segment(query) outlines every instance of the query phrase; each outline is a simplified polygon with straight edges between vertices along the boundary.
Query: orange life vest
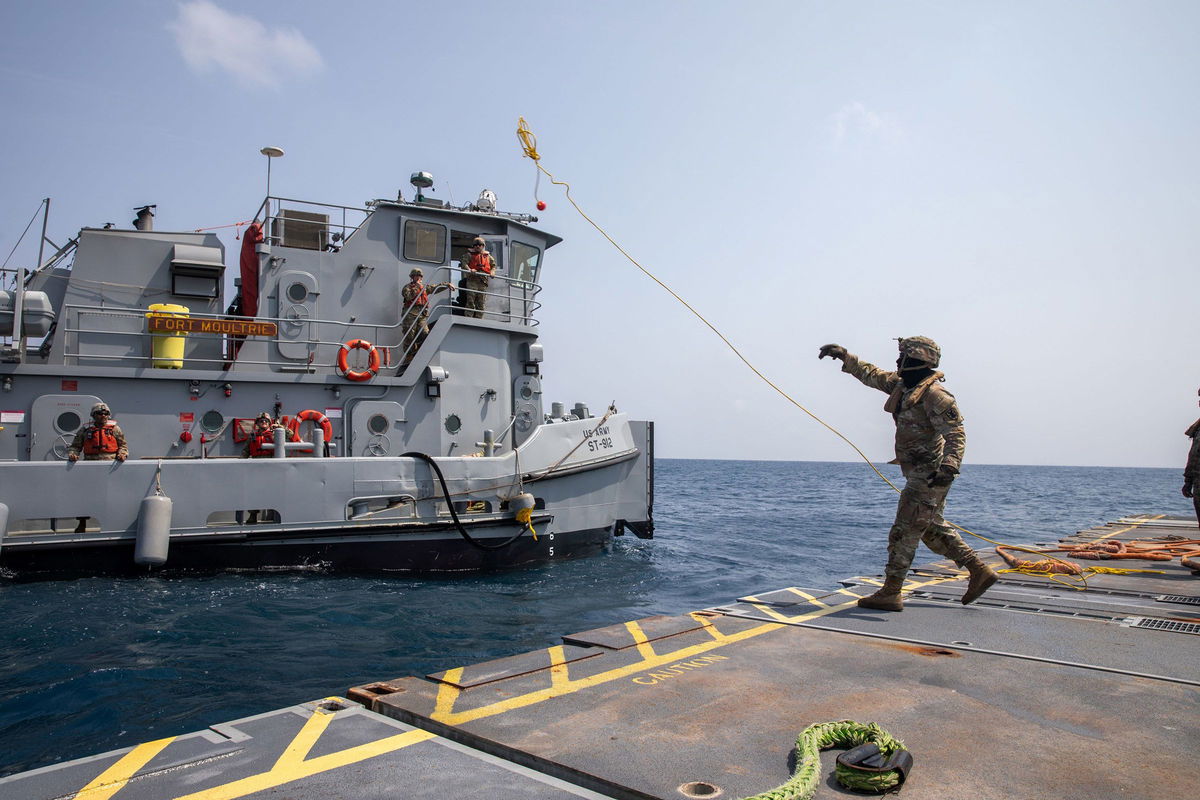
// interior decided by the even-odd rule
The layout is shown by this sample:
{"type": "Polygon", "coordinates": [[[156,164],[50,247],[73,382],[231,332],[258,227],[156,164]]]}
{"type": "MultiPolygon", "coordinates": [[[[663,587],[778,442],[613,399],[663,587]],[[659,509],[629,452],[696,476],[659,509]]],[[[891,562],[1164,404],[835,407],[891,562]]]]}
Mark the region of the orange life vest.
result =
{"type": "MultiPolygon", "coordinates": [[[[264,449],[263,445],[270,443],[274,444],[274,427],[263,432],[254,434],[248,443],[250,458],[268,457],[274,455],[274,451],[264,449]]],[[[292,430],[284,426],[285,434],[285,441],[297,441],[298,437],[292,430]]]]}
{"type": "Polygon", "coordinates": [[[425,285],[423,284],[418,284],[419,292],[413,299],[410,304],[410,307],[414,308],[419,307],[424,307],[428,305],[428,297],[425,285]]]}
{"type": "Polygon", "coordinates": [[[255,433],[248,443],[249,452],[250,458],[257,458],[271,456],[273,453],[264,449],[263,445],[274,441],[272,429],[268,429],[260,433],[255,433]]]}
{"type": "Polygon", "coordinates": [[[116,454],[119,450],[119,443],[113,431],[116,425],[114,421],[109,421],[99,428],[91,424],[85,431],[85,436],[83,446],[83,454],[88,455],[116,454]]]}
{"type": "Polygon", "coordinates": [[[489,253],[485,250],[484,252],[471,254],[468,267],[471,271],[492,274],[492,260],[489,253]]]}

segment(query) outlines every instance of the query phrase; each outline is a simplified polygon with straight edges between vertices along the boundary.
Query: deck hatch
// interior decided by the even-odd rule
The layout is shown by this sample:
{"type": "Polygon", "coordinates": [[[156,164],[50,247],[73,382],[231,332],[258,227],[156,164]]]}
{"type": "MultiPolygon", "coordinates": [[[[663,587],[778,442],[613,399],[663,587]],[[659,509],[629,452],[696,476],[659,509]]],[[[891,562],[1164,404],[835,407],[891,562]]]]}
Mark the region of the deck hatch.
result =
{"type": "Polygon", "coordinates": [[[1138,617],[1133,619],[1131,627],[1152,629],[1194,634],[1200,634],[1200,624],[1196,623],[1184,622],[1152,618],[1138,617]]]}
{"type": "Polygon", "coordinates": [[[1159,595],[1156,599],[1157,602],[1175,603],[1179,604],[1196,605],[1200,605],[1200,596],[1172,595],[1159,595]]]}

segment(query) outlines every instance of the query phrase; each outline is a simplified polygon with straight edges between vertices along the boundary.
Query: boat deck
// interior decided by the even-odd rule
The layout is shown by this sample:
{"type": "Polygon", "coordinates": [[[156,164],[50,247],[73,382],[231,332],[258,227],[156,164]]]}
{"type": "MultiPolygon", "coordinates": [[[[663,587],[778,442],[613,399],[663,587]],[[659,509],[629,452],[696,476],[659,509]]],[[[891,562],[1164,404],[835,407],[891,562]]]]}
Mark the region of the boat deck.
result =
{"type": "MultiPolygon", "coordinates": [[[[854,601],[880,584],[881,576],[850,577],[837,587],[773,589],[689,614],[653,617],[565,636],[557,646],[421,677],[400,677],[348,689],[347,698],[330,698],[0,780],[0,796],[18,798],[236,798],[240,797],[737,798],[772,789],[791,776],[795,735],[811,723],[844,719],[875,722],[906,743],[916,762],[900,794],[906,798],[1167,798],[1191,794],[1184,773],[1200,750],[1200,580],[1178,562],[1106,561],[1088,565],[1155,571],[1091,576],[1084,591],[1047,579],[1009,572],[972,607],[958,603],[966,580],[946,561],[911,572],[903,614],[860,610],[854,601]]],[[[1191,520],[1145,515],[1076,533],[1069,542],[1200,536],[1191,520]]],[[[817,798],[860,796],[835,784],[832,752],[825,752],[817,798]]]]}

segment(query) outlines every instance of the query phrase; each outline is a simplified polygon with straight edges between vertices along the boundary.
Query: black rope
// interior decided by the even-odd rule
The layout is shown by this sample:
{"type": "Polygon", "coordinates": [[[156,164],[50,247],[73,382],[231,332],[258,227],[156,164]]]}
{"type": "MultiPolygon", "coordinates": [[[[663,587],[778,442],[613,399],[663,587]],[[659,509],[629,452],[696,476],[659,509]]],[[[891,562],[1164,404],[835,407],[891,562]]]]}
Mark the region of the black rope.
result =
{"type": "Polygon", "coordinates": [[[427,454],[413,451],[402,454],[401,458],[410,457],[425,461],[430,466],[440,482],[442,492],[447,502],[451,516],[460,535],[471,545],[482,550],[498,550],[508,546],[521,537],[525,529],[521,528],[515,535],[499,543],[493,544],[486,544],[477,540],[470,535],[462,524],[457,514],[443,474],[437,462],[427,454]]]}

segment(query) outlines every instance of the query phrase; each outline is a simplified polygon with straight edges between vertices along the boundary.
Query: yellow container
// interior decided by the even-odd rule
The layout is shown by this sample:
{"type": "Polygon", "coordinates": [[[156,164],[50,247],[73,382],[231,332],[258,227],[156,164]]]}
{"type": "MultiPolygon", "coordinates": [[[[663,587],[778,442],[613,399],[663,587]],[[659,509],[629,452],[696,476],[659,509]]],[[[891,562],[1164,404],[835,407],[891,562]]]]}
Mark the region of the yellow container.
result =
{"type": "MultiPolygon", "coordinates": [[[[172,331],[170,332],[156,332],[151,334],[152,345],[153,368],[182,369],[187,331],[172,331]]],[[[146,315],[148,319],[154,317],[164,317],[187,318],[190,312],[189,308],[181,305],[160,303],[148,306],[149,311],[146,315]]]]}

